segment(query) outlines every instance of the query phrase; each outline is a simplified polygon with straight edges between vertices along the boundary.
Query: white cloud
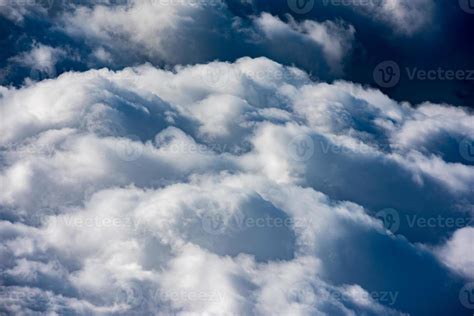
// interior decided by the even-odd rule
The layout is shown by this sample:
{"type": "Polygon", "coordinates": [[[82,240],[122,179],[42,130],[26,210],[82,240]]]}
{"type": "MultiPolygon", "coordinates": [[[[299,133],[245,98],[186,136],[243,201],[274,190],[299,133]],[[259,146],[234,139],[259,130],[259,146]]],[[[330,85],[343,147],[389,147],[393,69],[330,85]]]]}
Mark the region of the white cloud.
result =
{"type": "Polygon", "coordinates": [[[384,0],[380,1],[358,1],[354,2],[353,7],[354,10],[364,13],[376,20],[387,23],[390,26],[394,27],[396,32],[403,34],[409,35],[419,31],[424,27],[433,22],[434,9],[435,5],[434,1],[430,0],[384,0]]]}
{"type": "MultiPolygon", "coordinates": [[[[303,71],[264,59],[243,58],[235,62],[179,67],[169,72],[146,65],[115,72],[106,69],[64,74],[55,79],[39,82],[18,89],[1,87],[0,112],[4,124],[0,125],[0,180],[4,188],[0,193],[0,221],[2,276],[9,283],[2,288],[8,312],[38,310],[42,312],[111,313],[116,312],[169,313],[182,312],[262,314],[394,314],[433,311],[452,288],[437,287],[428,293],[421,291],[424,282],[413,284],[414,276],[427,281],[436,273],[439,282],[448,282],[449,276],[428,250],[414,244],[419,236],[396,237],[372,216],[379,206],[398,208],[403,215],[412,212],[433,216],[442,211],[456,217],[460,208],[472,205],[473,167],[465,161],[446,161],[435,137],[410,137],[413,121],[453,137],[472,135],[471,113],[446,106],[424,105],[414,108],[396,102],[377,91],[346,82],[313,83],[303,71]],[[382,300],[381,290],[391,293],[393,300],[382,300]],[[416,292],[418,301],[413,306],[408,301],[416,292]],[[31,299],[19,301],[18,296],[31,295],[31,299]],[[401,263],[410,262],[411,270],[401,263]]],[[[439,254],[440,260],[461,271],[469,269],[461,255],[465,238],[454,237],[439,254]]],[[[429,234],[419,230],[418,234],[429,239],[429,234]]],[[[440,237],[449,235],[450,231],[442,231],[440,237]]]]}
{"type": "Polygon", "coordinates": [[[56,71],[55,67],[57,62],[62,58],[65,57],[66,53],[63,49],[53,47],[39,43],[34,43],[30,51],[21,53],[11,58],[11,61],[15,62],[19,64],[27,67],[33,71],[44,72],[51,76],[56,76],[56,71]]]}
{"type": "MultiPolygon", "coordinates": [[[[321,23],[310,20],[305,20],[299,23],[288,15],[289,22],[285,23],[277,17],[267,13],[263,13],[258,17],[254,18],[254,22],[270,41],[279,42],[286,41],[284,42],[292,41],[293,37],[300,38],[306,44],[315,44],[320,47],[327,62],[334,72],[341,72],[344,58],[348,55],[352,47],[355,30],[353,26],[340,22],[326,21],[321,23]]],[[[302,45],[301,49],[305,49],[302,45]]]]}
{"type": "Polygon", "coordinates": [[[470,279],[474,279],[474,253],[473,249],[474,231],[474,227],[468,227],[457,230],[454,234],[445,244],[433,250],[435,253],[444,263],[455,271],[470,279]]]}

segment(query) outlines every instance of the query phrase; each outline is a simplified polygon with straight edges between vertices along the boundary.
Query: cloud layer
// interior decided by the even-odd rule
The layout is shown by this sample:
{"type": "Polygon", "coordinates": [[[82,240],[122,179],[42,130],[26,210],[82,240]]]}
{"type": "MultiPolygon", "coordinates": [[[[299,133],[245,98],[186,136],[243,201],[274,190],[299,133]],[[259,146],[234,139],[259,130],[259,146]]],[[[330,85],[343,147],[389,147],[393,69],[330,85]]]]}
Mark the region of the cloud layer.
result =
{"type": "MultiPolygon", "coordinates": [[[[0,198],[2,311],[9,313],[51,312],[81,314],[145,313],[272,314],[384,315],[467,314],[459,299],[459,291],[472,277],[472,259],[464,254],[471,246],[474,178],[473,156],[462,143],[474,140],[474,117],[467,109],[428,103],[416,107],[394,101],[378,91],[340,80],[331,84],[312,81],[306,72],[262,58],[242,58],[233,63],[212,62],[204,65],[180,66],[168,71],[147,64],[116,71],[106,69],[64,73],[55,79],[32,83],[21,88],[1,87],[0,166],[0,198]]],[[[267,23],[276,23],[285,33],[304,33],[302,40],[325,41],[325,24],[287,22],[265,14],[258,18],[264,32],[267,23]]],[[[346,26],[327,24],[328,29],[350,31],[346,26]]],[[[332,53],[344,48],[338,45],[322,49],[332,53]]],[[[97,12],[82,10],[87,17],[96,16],[97,12]]],[[[269,37],[281,35],[274,27],[269,37]]]]}

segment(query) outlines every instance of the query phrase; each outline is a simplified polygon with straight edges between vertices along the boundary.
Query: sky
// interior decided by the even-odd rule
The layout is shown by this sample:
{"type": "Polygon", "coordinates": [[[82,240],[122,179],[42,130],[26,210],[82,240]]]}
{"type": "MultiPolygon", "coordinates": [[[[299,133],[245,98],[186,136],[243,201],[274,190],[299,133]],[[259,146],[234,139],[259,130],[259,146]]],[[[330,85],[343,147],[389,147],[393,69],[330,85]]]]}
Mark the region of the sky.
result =
{"type": "Polygon", "coordinates": [[[98,315],[473,315],[474,307],[474,2],[470,0],[272,0],[0,0],[0,293],[1,314],[98,315]]]}

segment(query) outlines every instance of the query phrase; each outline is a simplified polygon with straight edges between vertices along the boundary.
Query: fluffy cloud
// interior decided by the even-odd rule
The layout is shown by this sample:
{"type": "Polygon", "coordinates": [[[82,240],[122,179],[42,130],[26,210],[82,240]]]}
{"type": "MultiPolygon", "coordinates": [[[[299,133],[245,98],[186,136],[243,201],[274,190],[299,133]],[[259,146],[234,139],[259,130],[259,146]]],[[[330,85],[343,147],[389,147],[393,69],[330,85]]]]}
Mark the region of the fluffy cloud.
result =
{"type": "Polygon", "coordinates": [[[473,272],[468,258],[461,255],[468,246],[470,227],[410,225],[412,217],[472,218],[474,169],[465,151],[439,146],[439,138],[473,140],[472,115],[466,110],[445,105],[423,104],[416,108],[393,101],[380,92],[347,82],[315,83],[302,70],[281,65],[266,58],[244,58],[234,62],[178,67],[167,72],[147,64],[115,72],[105,69],[66,74],[17,89],[1,87],[0,112],[4,123],[0,127],[0,183],[2,308],[2,312],[111,313],[139,312],[143,313],[278,314],[378,315],[464,313],[456,294],[473,272]],[[392,207],[399,218],[397,231],[381,222],[379,210],[392,207]],[[418,126],[438,132],[427,135],[417,131],[418,126]],[[425,291],[426,283],[437,285],[425,291]],[[454,278],[449,269],[460,272],[454,278]]]}
{"type": "Polygon", "coordinates": [[[61,26],[72,38],[83,38],[94,50],[92,57],[98,62],[104,64],[129,64],[147,60],[159,65],[164,64],[186,64],[210,61],[216,59],[233,59],[240,54],[240,50],[245,50],[246,54],[257,55],[265,54],[286,63],[290,55],[300,64],[309,65],[319,65],[321,75],[328,71],[334,74],[342,72],[345,60],[351,49],[355,31],[353,27],[342,22],[327,21],[320,23],[309,20],[298,23],[288,16],[289,22],[285,23],[278,18],[267,13],[246,19],[233,15],[223,1],[199,1],[195,2],[181,1],[131,1],[125,5],[107,6],[103,5],[87,6],[77,6],[74,10],[63,13],[61,26]],[[314,54],[311,61],[297,51],[308,50],[308,45],[314,54]],[[281,41],[293,42],[294,50],[280,45],[281,41]],[[231,55],[226,47],[233,47],[231,55]]]}
{"type": "Polygon", "coordinates": [[[474,227],[466,227],[455,232],[451,239],[444,245],[435,250],[436,253],[442,261],[454,270],[466,276],[467,278],[474,279],[474,259],[472,241],[474,237],[474,227]]]}
{"type": "Polygon", "coordinates": [[[353,1],[352,7],[355,10],[368,15],[374,19],[386,23],[394,28],[399,33],[410,35],[418,31],[433,21],[434,13],[434,1],[430,0],[382,0],[380,1],[353,1]]]}
{"type": "Polygon", "coordinates": [[[326,21],[322,23],[310,20],[305,20],[300,23],[296,22],[288,15],[289,23],[285,23],[278,18],[267,13],[264,13],[257,18],[256,17],[254,22],[267,38],[275,42],[293,42],[295,38],[301,41],[306,45],[301,45],[300,50],[308,49],[307,45],[316,44],[322,51],[325,59],[330,66],[332,71],[338,72],[342,72],[343,61],[350,51],[354,37],[355,29],[350,25],[346,25],[341,22],[338,23],[330,21],[326,21]]]}
{"type": "Polygon", "coordinates": [[[46,45],[35,43],[29,52],[23,52],[11,58],[11,62],[12,61],[21,65],[27,67],[32,70],[31,71],[34,78],[34,71],[47,73],[51,77],[55,76],[56,74],[55,66],[58,61],[66,55],[65,49],[57,48],[46,45]]]}

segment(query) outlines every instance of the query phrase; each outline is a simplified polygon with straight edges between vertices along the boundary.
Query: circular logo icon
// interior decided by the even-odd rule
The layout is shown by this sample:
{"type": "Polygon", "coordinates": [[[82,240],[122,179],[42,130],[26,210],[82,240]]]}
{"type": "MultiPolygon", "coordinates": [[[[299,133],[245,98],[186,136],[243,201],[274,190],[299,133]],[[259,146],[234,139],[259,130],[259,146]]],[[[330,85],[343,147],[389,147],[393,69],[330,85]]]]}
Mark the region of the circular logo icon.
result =
{"type": "Polygon", "coordinates": [[[316,300],[316,295],[311,285],[306,282],[300,282],[292,285],[287,291],[287,297],[290,302],[293,302],[306,305],[311,305],[315,304],[316,300]]]}
{"type": "Polygon", "coordinates": [[[462,140],[459,145],[459,150],[461,155],[465,160],[470,162],[474,162],[474,141],[466,138],[462,140]]]}
{"type": "Polygon", "coordinates": [[[136,286],[131,285],[127,285],[125,286],[120,288],[116,290],[115,295],[115,302],[119,304],[125,304],[131,309],[133,309],[139,307],[142,303],[144,299],[143,296],[141,289],[136,286]]]}
{"type": "Polygon", "coordinates": [[[292,138],[288,145],[288,151],[290,156],[293,160],[301,162],[309,160],[313,156],[315,148],[314,141],[309,135],[303,134],[292,138]]]}
{"type": "Polygon", "coordinates": [[[222,214],[213,214],[211,215],[204,215],[201,220],[202,220],[202,226],[203,228],[207,233],[216,235],[223,234],[225,229],[225,220],[222,214]]]}
{"type": "Polygon", "coordinates": [[[400,227],[400,218],[399,214],[395,209],[391,209],[389,208],[390,209],[385,209],[380,211],[376,213],[376,218],[382,221],[385,228],[395,234],[399,229],[400,227]]]}
{"type": "Polygon", "coordinates": [[[55,68],[49,69],[51,70],[44,69],[32,68],[29,74],[29,78],[34,81],[40,81],[56,77],[56,72],[55,68]]]}
{"type": "Polygon", "coordinates": [[[287,0],[288,6],[292,12],[299,14],[305,14],[309,12],[313,9],[315,1],[313,0],[287,0]]]}
{"type": "Polygon", "coordinates": [[[221,88],[227,85],[228,83],[231,78],[231,71],[227,70],[222,67],[216,67],[210,68],[212,67],[206,66],[201,75],[201,79],[208,85],[215,88],[221,88]]]}
{"type": "Polygon", "coordinates": [[[459,0],[459,4],[462,10],[470,14],[474,14],[474,0],[459,0]]]}
{"type": "Polygon", "coordinates": [[[459,293],[459,297],[461,304],[465,307],[469,309],[474,309],[474,282],[471,282],[463,286],[459,293]]]}
{"type": "Polygon", "coordinates": [[[392,61],[385,61],[378,64],[375,68],[373,72],[373,76],[375,83],[381,87],[385,88],[389,88],[393,87],[399,83],[400,79],[400,75],[401,75],[399,66],[396,62],[392,61]]]}
{"type": "Polygon", "coordinates": [[[143,150],[143,145],[138,137],[133,135],[130,135],[125,138],[118,140],[115,146],[115,150],[118,157],[123,160],[127,162],[131,162],[136,160],[141,157],[143,150]]]}

